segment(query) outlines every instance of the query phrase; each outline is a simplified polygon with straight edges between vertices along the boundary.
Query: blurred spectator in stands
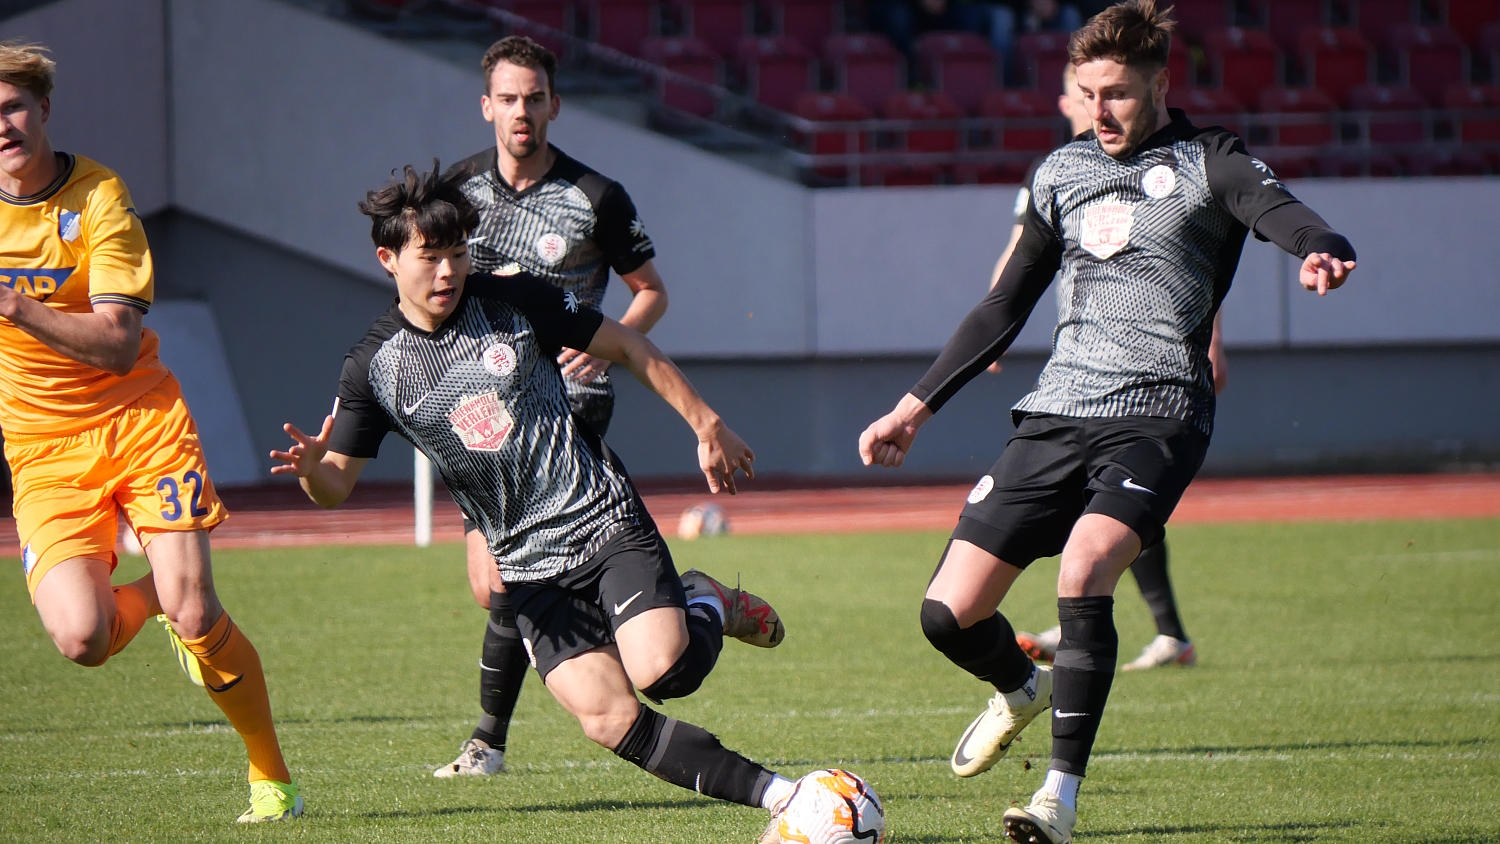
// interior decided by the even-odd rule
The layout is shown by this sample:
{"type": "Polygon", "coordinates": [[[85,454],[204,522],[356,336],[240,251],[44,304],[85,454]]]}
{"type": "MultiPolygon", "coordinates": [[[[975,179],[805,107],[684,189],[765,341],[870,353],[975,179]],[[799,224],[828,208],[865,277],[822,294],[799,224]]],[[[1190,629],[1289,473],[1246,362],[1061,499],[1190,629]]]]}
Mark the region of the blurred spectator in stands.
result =
{"type": "MultiPolygon", "coordinates": [[[[1060,0],[1006,0],[990,3],[989,32],[992,45],[1008,58],[1012,53],[1016,36],[1032,32],[1056,32],[1069,33],[1082,26],[1084,15],[1077,4],[1060,0]]],[[[1108,3],[1096,2],[1086,4],[1091,10],[1089,15],[1108,3]]]]}
{"type": "Polygon", "coordinates": [[[869,7],[870,22],[872,29],[888,36],[899,49],[910,58],[915,41],[922,35],[934,31],[969,31],[985,36],[989,36],[989,20],[995,3],[978,0],[872,0],[869,7]]]}

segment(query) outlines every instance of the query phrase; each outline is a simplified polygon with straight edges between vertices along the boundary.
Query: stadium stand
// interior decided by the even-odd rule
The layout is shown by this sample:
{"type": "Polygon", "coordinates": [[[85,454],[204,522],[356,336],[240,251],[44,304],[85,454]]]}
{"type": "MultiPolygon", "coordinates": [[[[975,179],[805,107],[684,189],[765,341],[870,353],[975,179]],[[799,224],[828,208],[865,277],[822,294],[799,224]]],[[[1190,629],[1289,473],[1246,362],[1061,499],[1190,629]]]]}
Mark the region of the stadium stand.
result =
{"type": "Polygon", "coordinates": [[[784,35],[743,36],[735,50],[736,68],[748,96],[760,103],[782,111],[793,111],[799,98],[806,92],[816,91],[815,66],[812,54],[797,39],[784,35]]]}
{"type": "Polygon", "coordinates": [[[1347,121],[1353,124],[1352,137],[1368,145],[1391,146],[1402,147],[1430,143],[1432,139],[1429,101],[1415,88],[1407,86],[1360,85],[1350,90],[1349,103],[1352,110],[1347,116],[1347,121]]]}
{"type": "Polygon", "coordinates": [[[1207,126],[1220,125],[1243,136],[1246,130],[1246,107],[1234,94],[1225,89],[1217,87],[1198,86],[1194,87],[1173,87],[1168,93],[1168,102],[1170,106],[1183,108],[1197,125],[1207,126]]]}
{"type": "Polygon", "coordinates": [[[900,124],[884,134],[881,146],[886,149],[914,154],[907,162],[871,165],[862,172],[861,179],[865,184],[898,185],[939,184],[950,174],[947,164],[931,161],[949,159],[960,149],[960,121],[964,116],[963,110],[948,95],[935,91],[900,91],[889,95],[883,103],[879,115],[900,124]]]}
{"type": "Polygon", "coordinates": [[[1297,39],[1298,56],[1302,72],[1308,84],[1320,89],[1342,105],[1347,104],[1349,92],[1356,86],[1371,84],[1374,80],[1374,50],[1372,44],[1359,30],[1348,27],[1317,26],[1300,30],[1297,39]]]}
{"type": "Polygon", "coordinates": [[[680,33],[693,36],[703,41],[718,55],[727,57],[735,55],[742,38],[754,34],[755,3],[750,0],[673,0],[668,10],[678,17],[680,33]]]}
{"type": "MultiPolygon", "coordinates": [[[[1500,0],[1436,0],[1442,4],[1441,22],[1465,39],[1473,39],[1488,28],[1494,25],[1500,24],[1500,0]]],[[[1491,65],[1492,78],[1500,81],[1500,69],[1491,65]]],[[[1479,46],[1478,41],[1470,40],[1470,45],[1479,46]]]]}
{"type": "Polygon", "coordinates": [[[873,112],[857,99],[842,93],[808,91],[798,95],[792,112],[807,122],[793,132],[794,142],[801,151],[815,158],[811,165],[804,168],[806,178],[810,181],[834,184],[847,184],[854,170],[848,163],[823,163],[815,157],[844,156],[870,150],[872,145],[863,123],[873,118],[873,112]]]}
{"type": "Polygon", "coordinates": [[[934,31],[920,36],[913,47],[920,80],[947,95],[969,114],[976,114],[985,95],[1000,84],[999,56],[985,38],[975,33],[954,31],[934,31]]]}
{"type": "Polygon", "coordinates": [[[700,117],[708,117],[716,111],[716,98],[708,86],[722,86],[722,59],[701,39],[690,36],[653,36],[642,40],[639,50],[643,58],[665,69],[669,73],[657,76],[657,91],[659,102],[670,109],[700,117]]]}
{"type": "Polygon", "coordinates": [[[579,9],[585,14],[587,22],[584,30],[592,42],[630,55],[640,55],[644,40],[658,34],[656,0],[579,0],[579,9]]]}
{"type": "Polygon", "coordinates": [[[1265,31],[1240,27],[1228,28],[1207,32],[1203,38],[1210,84],[1225,90],[1243,102],[1258,103],[1260,91],[1281,85],[1283,77],[1281,53],[1265,31]]]}
{"type": "Polygon", "coordinates": [[[842,92],[858,100],[873,111],[878,111],[889,94],[906,89],[906,70],[904,57],[886,36],[873,33],[832,34],[823,44],[822,59],[830,74],[832,89],[842,92]]]}
{"type": "Polygon", "coordinates": [[[763,0],[763,4],[773,32],[796,38],[811,52],[816,52],[828,37],[842,30],[845,14],[840,0],[763,0]]]}
{"type": "Polygon", "coordinates": [[[1028,87],[1045,91],[1052,91],[1058,88],[1067,60],[1067,48],[1068,34],[1056,32],[1028,32],[1015,37],[1015,55],[1011,59],[1006,78],[1015,80],[1014,86],[1028,87]]]}
{"type": "Polygon", "coordinates": [[[1430,99],[1435,100],[1442,97],[1448,85],[1468,80],[1469,57],[1465,45],[1456,33],[1444,26],[1404,23],[1393,25],[1388,31],[1388,43],[1396,59],[1399,80],[1417,89],[1430,99]]]}

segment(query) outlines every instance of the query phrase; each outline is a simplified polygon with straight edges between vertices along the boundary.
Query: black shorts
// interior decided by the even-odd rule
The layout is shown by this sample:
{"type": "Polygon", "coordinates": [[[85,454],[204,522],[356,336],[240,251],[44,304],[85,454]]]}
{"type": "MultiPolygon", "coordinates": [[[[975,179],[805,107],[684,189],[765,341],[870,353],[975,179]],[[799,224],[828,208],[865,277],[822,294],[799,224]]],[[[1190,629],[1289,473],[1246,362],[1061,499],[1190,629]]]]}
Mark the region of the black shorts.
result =
{"type": "Polygon", "coordinates": [[[648,526],[632,526],[624,528],[583,565],[542,581],[509,584],[507,588],[529,658],[543,678],[554,668],[571,657],[614,643],[614,631],[626,621],[647,610],[664,607],[686,608],[686,596],[666,545],[659,533],[648,526]]]}
{"type": "Polygon", "coordinates": [[[1157,417],[1080,418],[1031,413],[1022,418],[1001,456],[971,491],[951,537],[971,543],[1022,569],[1037,559],[1060,554],[1076,521],[1085,513],[1099,513],[1116,519],[1134,530],[1145,548],[1162,541],[1164,526],[1205,457],[1209,438],[1187,422],[1157,417]]]}

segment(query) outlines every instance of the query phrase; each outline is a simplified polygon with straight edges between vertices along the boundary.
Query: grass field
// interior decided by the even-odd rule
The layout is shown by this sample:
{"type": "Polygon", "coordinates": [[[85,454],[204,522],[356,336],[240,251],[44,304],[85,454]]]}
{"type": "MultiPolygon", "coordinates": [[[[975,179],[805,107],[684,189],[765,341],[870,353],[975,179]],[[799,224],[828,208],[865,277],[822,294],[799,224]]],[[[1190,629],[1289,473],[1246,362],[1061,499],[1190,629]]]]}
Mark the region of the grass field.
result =
{"type": "MultiPolygon", "coordinates": [[[[0,841],[606,842],[751,842],[764,823],[763,812],[701,798],[659,782],[587,741],[532,677],[523,693],[511,735],[508,776],[436,781],[430,771],[453,756],[477,714],[476,665],[483,616],[470,599],[458,545],[429,548],[355,547],[218,552],[215,576],[227,606],[258,647],[267,669],[284,749],[308,799],[307,814],[297,822],[243,828],[231,823],[245,802],[243,746],[204,694],[179,675],[162,632],[151,627],[102,669],[82,669],[62,659],[47,640],[17,577],[0,595],[0,841]]],[[[1500,519],[1376,524],[1185,526],[1172,529],[1173,572],[1186,623],[1201,651],[1200,667],[1118,675],[1082,797],[1079,841],[1224,842],[1495,842],[1500,831],[1500,519]]],[[[788,640],[775,652],[728,643],[716,670],[696,696],[661,707],[669,715],[707,726],[728,745],[791,776],[834,763],[862,773],[886,799],[892,842],[943,844],[1000,840],[999,814],[1039,786],[1048,748],[1045,721],[1032,726],[1009,758],[981,777],[960,781],[947,768],[953,740],[982,705],[987,691],[932,651],[916,625],[919,596],[944,539],[939,533],[724,538],[674,543],[678,564],[733,578],[773,600],[788,625],[788,640]]],[[[1018,629],[1050,624],[1055,563],[1042,561],[1005,604],[1018,629]]],[[[1149,616],[1128,578],[1117,599],[1122,658],[1132,656],[1151,636],[1149,616]]],[[[134,576],[143,566],[133,559],[116,576],[134,576]]]]}

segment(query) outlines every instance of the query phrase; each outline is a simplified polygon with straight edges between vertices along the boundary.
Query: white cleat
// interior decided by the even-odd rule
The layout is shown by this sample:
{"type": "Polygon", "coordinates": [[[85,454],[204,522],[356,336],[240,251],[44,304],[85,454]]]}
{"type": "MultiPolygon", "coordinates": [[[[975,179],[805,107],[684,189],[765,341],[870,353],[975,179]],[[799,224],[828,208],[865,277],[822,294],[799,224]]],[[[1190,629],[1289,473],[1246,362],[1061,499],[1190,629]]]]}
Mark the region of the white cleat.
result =
{"type": "Polygon", "coordinates": [[[1132,671],[1157,668],[1176,664],[1185,667],[1194,667],[1197,662],[1196,649],[1192,643],[1159,633],[1143,650],[1139,657],[1121,667],[1125,671],[1132,671]]]}
{"type": "Polygon", "coordinates": [[[1003,824],[1008,840],[1017,844],[1070,844],[1076,821],[1076,810],[1063,803],[1060,797],[1047,792],[1038,792],[1026,808],[1009,808],[1003,815],[1003,824]]]}
{"type": "Polygon", "coordinates": [[[986,708],[969,726],[961,738],[953,754],[951,763],[954,773],[961,777],[972,777],[987,770],[1006,755],[1010,746],[1022,730],[1039,715],[1051,707],[1052,687],[1052,668],[1048,666],[1037,666],[1036,695],[1030,704],[1016,709],[1010,707],[1002,693],[996,692],[988,702],[986,708]]]}
{"type": "Polygon", "coordinates": [[[461,752],[452,763],[437,768],[432,775],[438,778],[445,778],[461,776],[484,776],[506,772],[503,751],[495,750],[470,737],[461,747],[461,752]]]}

